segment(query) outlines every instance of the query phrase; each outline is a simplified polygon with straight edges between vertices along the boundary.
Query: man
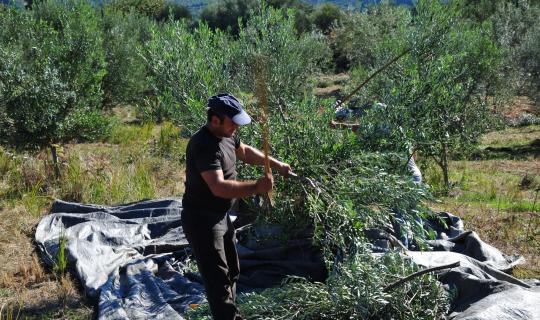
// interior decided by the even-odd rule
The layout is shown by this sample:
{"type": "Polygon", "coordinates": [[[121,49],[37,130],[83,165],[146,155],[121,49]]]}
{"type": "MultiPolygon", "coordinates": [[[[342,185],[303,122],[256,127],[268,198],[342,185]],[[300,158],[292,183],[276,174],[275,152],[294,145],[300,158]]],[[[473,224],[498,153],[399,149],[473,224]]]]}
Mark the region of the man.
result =
{"type": "MultiPolygon", "coordinates": [[[[249,124],[252,120],[243,109],[242,104],[231,94],[221,94],[208,99],[207,123],[194,134],[187,145],[186,156],[186,174],[185,191],[183,199],[182,226],[195,258],[205,286],[207,298],[214,319],[242,319],[234,303],[235,299],[236,283],[239,277],[239,263],[235,245],[235,231],[227,212],[232,206],[235,199],[270,192],[273,186],[273,179],[271,174],[262,177],[255,181],[236,181],[236,159],[249,164],[264,165],[264,156],[262,152],[241,142],[235,133],[239,126],[249,124]]],[[[277,170],[282,176],[286,176],[291,169],[289,165],[270,157],[271,167],[277,170]]]]}

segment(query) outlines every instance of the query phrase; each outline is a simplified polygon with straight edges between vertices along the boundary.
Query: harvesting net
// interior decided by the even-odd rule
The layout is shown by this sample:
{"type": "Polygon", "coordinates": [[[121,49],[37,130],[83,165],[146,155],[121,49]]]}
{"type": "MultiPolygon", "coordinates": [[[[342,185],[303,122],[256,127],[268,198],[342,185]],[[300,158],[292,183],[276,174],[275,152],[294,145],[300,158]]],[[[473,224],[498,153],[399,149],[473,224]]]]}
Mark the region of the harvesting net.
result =
{"type": "MultiPolygon", "coordinates": [[[[189,248],[180,223],[182,208],[179,198],[145,201],[113,207],[80,204],[56,201],[49,215],[41,220],[36,230],[35,239],[44,262],[51,267],[55,264],[61,237],[66,240],[65,251],[70,264],[90,297],[98,301],[98,314],[100,319],[134,319],[138,318],[181,319],[190,305],[205,302],[204,289],[195,270],[189,268],[189,248]]],[[[464,232],[460,219],[444,212],[441,216],[446,223],[430,222],[438,233],[438,239],[429,242],[435,251],[403,251],[407,256],[420,266],[427,268],[460,261],[459,267],[437,272],[439,280],[453,295],[450,319],[540,319],[540,282],[535,280],[524,282],[505,273],[520,260],[516,257],[510,257],[480,240],[474,232],[464,232]]],[[[251,292],[277,286],[287,276],[299,276],[311,281],[324,282],[327,272],[320,249],[314,247],[310,232],[298,233],[287,239],[278,239],[282,230],[276,226],[259,226],[240,230],[238,247],[242,273],[239,283],[239,292],[251,292]],[[257,241],[257,236],[267,239],[275,235],[276,241],[257,241]],[[242,237],[248,232],[256,237],[242,237]]],[[[379,251],[390,250],[396,237],[381,230],[370,230],[368,236],[379,251]]]]}

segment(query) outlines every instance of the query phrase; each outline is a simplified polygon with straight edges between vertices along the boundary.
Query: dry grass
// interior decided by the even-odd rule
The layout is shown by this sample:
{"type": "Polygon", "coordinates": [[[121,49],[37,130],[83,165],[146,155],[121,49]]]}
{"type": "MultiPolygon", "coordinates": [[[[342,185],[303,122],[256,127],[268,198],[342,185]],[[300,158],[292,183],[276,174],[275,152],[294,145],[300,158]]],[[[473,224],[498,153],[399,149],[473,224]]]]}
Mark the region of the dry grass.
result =
{"type": "Polygon", "coordinates": [[[513,128],[509,128],[505,130],[501,131],[493,132],[487,134],[482,137],[481,143],[485,148],[488,147],[497,148],[506,147],[510,148],[528,145],[529,144],[536,139],[540,139],[540,125],[532,125],[532,126],[513,128]]]}
{"type": "Polygon", "coordinates": [[[42,216],[46,214],[54,198],[91,203],[114,204],[152,198],[179,196],[183,193],[184,172],[182,159],[186,141],[179,138],[179,129],[166,124],[161,126],[151,125],[134,126],[123,125],[116,129],[117,135],[106,143],[72,144],[64,146],[59,153],[62,175],[59,181],[53,178],[49,157],[46,152],[30,155],[10,155],[0,150],[0,229],[0,261],[7,261],[0,266],[0,320],[4,318],[92,319],[93,308],[81,293],[80,284],[68,274],[58,276],[41,265],[32,242],[35,227],[42,216]]]}
{"type": "Polygon", "coordinates": [[[525,263],[514,270],[514,275],[521,278],[540,278],[540,214],[537,212],[510,212],[489,207],[485,205],[464,203],[447,197],[442,203],[431,205],[434,209],[453,213],[461,217],[464,221],[466,230],[472,230],[478,233],[482,240],[494,246],[506,254],[513,255],[522,255],[526,259],[525,263]]]}
{"type": "MultiPolygon", "coordinates": [[[[450,166],[450,179],[454,186],[449,195],[441,199],[441,203],[431,205],[434,209],[453,213],[463,218],[466,229],[476,231],[484,241],[498,248],[506,254],[517,255],[523,255],[526,260],[525,264],[515,269],[514,274],[521,278],[540,278],[540,158],[536,156],[530,156],[520,160],[503,159],[472,161],[451,161],[450,166]]],[[[510,147],[529,143],[540,136],[540,126],[528,126],[530,127],[514,128],[490,133],[482,138],[483,146],[510,147]]],[[[428,168],[425,173],[432,183],[436,184],[437,175],[433,168],[428,168]]]]}
{"type": "MultiPolygon", "coordinates": [[[[17,319],[17,314],[22,319],[40,319],[50,311],[74,314],[76,318],[84,318],[90,319],[92,311],[88,306],[84,305],[84,299],[73,288],[77,285],[71,280],[62,282],[57,280],[52,273],[43,268],[36,253],[32,242],[33,234],[33,229],[39,219],[27,213],[22,205],[14,207],[4,207],[0,212],[0,260],[7,262],[0,265],[0,306],[3,310],[0,314],[0,319],[17,319]],[[69,290],[63,289],[64,287],[72,289],[69,290]],[[78,317],[77,314],[84,316],[78,317]]],[[[50,319],[67,319],[64,317],[58,317],[51,315],[50,319]]]]}
{"type": "Polygon", "coordinates": [[[342,90],[345,83],[350,80],[350,75],[343,73],[340,74],[324,75],[317,77],[317,87],[315,90],[315,95],[321,97],[326,97],[333,96],[338,97],[343,95],[342,90]]]}
{"type": "Polygon", "coordinates": [[[540,109],[539,105],[534,104],[533,100],[526,96],[519,96],[514,99],[513,103],[506,108],[503,113],[505,117],[510,118],[517,118],[520,114],[525,113],[529,113],[537,115],[540,115],[540,109]]]}

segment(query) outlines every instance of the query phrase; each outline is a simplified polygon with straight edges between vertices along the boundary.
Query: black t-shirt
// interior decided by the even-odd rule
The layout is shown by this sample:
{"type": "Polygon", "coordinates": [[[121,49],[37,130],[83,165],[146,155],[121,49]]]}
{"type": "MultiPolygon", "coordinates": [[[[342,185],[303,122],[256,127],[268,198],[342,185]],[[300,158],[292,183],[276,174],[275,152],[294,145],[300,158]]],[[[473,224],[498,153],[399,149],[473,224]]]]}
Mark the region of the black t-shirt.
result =
{"type": "Polygon", "coordinates": [[[230,138],[219,138],[213,135],[206,126],[203,126],[193,135],[188,143],[186,150],[186,173],[185,192],[183,198],[183,207],[189,209],[197,209],[213,211],[220,213],[225,213],[230,209],[235,199],[227,199],[214,196],[206,183],[200,173],[209,170],[223,170],[224,180],[235,180],[237,175],[236,170],[236,157],[235,150],[240,146],[240,142],[239,138],[235,136],[230,138]]]}

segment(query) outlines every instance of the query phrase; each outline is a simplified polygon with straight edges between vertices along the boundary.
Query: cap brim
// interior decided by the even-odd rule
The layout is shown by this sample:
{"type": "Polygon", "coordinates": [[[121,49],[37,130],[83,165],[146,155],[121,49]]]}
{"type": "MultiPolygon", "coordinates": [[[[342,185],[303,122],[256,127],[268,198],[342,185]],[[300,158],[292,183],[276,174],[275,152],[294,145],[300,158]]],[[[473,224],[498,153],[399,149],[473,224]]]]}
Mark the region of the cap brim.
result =
{"type": "Polygon", "coordinates": [[[239,114],[235,115],[232,119],[232,121],[238,125],[246,125],[252,122],[250,117],[246,112],[242,110],[239,114]]]}

